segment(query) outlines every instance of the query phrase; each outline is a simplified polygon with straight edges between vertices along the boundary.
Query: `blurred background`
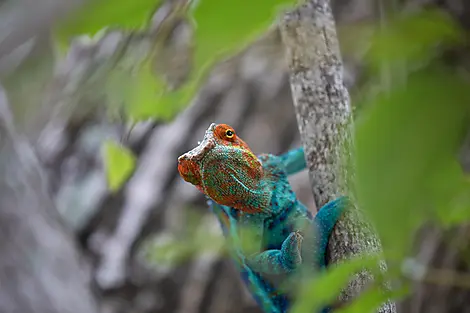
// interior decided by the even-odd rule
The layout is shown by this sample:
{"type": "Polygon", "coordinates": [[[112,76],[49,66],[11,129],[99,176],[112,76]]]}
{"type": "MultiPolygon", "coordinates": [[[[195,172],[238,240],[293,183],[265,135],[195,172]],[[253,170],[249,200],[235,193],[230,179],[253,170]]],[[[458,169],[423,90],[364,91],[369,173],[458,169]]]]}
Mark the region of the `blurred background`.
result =
{"type": "MultiPolygon", "coordinates": [[[[226,123],[234,127],[256,153],[280,153],[301,145],[291,96],[283,45],[269,1],[223,1],[201,0],[192,15],[186,14],[188,0],[97,1],[67,0],[0,0],[0,313],[57,312],[152,313],[227,313],[260,311],[240,281],[232,264],[223,251],[218,223],[206,209],[204,198],[194,187],[182,181],[177,172],[177,157],[195,146],[211,122],[226,123]]],[[[399,299],[399,312],[470,312],[469,238],[470,200],[468,173],[470,166],[470,138],[467,134],[470,56],[467,39],[470,22],[470,2],[463,0],[331,0],[345,67],[344,76],[357,117],[358,181],[359,194],[373,195],[364,200],[364,210],[369,211],[383,240],[394,282],[408,287],[408,293],[399,299]]],[[[315,211],[306,171],[292,177],[293,188],[304,203],[315,211]]],[[[282,5],[290,1],[272,1],[282,5]]]]}

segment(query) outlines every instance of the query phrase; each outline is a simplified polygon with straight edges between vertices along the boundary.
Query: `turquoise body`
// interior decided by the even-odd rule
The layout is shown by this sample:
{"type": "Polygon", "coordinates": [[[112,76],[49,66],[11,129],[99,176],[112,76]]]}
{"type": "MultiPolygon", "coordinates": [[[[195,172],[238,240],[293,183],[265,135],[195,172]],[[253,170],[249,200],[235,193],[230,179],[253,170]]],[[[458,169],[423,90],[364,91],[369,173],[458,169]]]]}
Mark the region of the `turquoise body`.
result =
{"type": "MultiPolygon", "coordinates": [[[[306,168],[305,159],[303,148],[299,148],[278,156],[264,154],[259,156],[264,170],[275,178],[270,181],[273,192],[269,210],[269,214],[257,213],[249,214],[227,206],[220,205],[211,200],[208,201],[210,208],[220,221],[224,235],[229,243],[230,251],[243,280],[258,303],[266,313],[287,313],[292,303],[291,295],[279,288],[279,282],[286,282],[297,273],[296,261],[298,257],[293,251],[298,243],[291,233],[300,228],[304,229],[302,235],[309,239],[302,242],[302,265],[319,271],[326,267],[326,251],[330,235],[337,221],[347,206],[347,199],[342,197],[328,203],[320,209],[316,215],[312,216],[305,206],[298,200],[288,181],[287,177],[306,168]],[[245,224],[256,225],[259,230],[261,244],[260,249],[264,252],[253,259],[246,255],[239,245],[240,229],[245,224]]],[[[321,312],[328,312],[331,310],[327,307],[321,312]]]]}

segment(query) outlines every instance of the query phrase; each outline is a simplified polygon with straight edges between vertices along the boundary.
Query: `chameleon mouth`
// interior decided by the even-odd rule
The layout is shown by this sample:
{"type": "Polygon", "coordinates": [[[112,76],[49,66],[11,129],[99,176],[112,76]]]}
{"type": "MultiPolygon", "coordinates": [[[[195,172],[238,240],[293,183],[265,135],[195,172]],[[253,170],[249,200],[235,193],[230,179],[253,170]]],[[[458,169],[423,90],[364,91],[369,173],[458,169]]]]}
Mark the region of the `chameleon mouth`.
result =
{"type": "Polygon", "coordinates": [[[198,163],[191,161],[193,160],[185,159],[179,159],[178,162],[178,170],[180,174],[181,177],[186,181],[192,184],[197,186],[201,184],[201,178],[198,163]]]}
{"type": "Polygon", "coordinates": [[[191,150],[178,157],[178,170],[182,178],[186,181],[194,185],[201,185],[200,165],[206,153],[212,149],[216,146],[216,139],[214,136],[214,132],[216,125],[215,123],[212,123],[206,131],[202,142],[199,142],[197,146],[191,150]]]}

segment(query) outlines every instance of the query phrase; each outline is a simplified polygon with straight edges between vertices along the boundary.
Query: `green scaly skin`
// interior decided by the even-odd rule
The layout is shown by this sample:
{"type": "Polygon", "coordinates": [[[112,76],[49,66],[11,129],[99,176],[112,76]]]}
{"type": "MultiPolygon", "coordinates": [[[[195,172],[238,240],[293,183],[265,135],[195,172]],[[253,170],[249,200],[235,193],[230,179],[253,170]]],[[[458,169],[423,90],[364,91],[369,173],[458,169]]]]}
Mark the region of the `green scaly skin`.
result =
{"type": "Polygon", "coordinates": [[[235,134],[234,129],[225,124],[213,124],[209,126],[202,141],[197,147],[178,158],[178,169],[182,178],[194,185],[209,198],[209,205],[219,220],[243,279],[258,302],[266,312],[278,313],[287,312],[291,301],[290,296],[272,281],[272,277],[281,277],[281,282],[289,279],[304,265],[313,269],[326,268],[325,256],[328,239],[336,222],[340,217],[346,206],[346,198],[340,198],[329,203],[320,209],[316,216],[312,217],[308,210],[297,198],[288,181],[288,176],[305,169],[305,158],[303,149],[299,148],[280,156],[265,154],[256,157],[245,142],[235,134]]]}

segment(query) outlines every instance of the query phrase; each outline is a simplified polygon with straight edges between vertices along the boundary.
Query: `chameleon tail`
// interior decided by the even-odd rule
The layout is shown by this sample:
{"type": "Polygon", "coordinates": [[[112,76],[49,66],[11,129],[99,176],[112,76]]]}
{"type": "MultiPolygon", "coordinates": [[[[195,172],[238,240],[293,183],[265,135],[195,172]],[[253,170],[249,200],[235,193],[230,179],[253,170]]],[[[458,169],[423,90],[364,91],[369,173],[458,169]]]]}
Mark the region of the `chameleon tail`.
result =
{"type": "Polygon", "coordinates": [[[345,209],[352,204],[348,198],[343,196],[329,202],[320,208],[320,209],[313,219],[317,228],[317,251],[316,255],[318,259],[316,261],[317,265],[321,268],[326,267],[326,251],[328,243],[329,238],[337,221],[338,221],[345,209]]]}

